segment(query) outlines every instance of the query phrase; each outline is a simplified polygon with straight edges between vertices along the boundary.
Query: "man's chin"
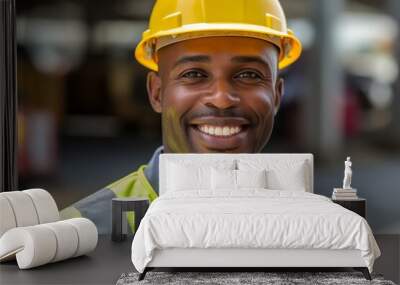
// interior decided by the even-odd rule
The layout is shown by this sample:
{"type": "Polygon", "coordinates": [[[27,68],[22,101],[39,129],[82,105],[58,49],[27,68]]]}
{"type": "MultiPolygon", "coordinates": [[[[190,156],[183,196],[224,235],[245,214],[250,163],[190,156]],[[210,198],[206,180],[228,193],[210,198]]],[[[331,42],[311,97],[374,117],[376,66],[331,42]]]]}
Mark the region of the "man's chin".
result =
{"type": "Polygon", "coordinates": [[[199,146],[195,145],[197,146],[193,146],[194,153],[242,153],[246,151],[242,151],[240,148],[230,149],[214,149],[203,146],[199,146]]]}

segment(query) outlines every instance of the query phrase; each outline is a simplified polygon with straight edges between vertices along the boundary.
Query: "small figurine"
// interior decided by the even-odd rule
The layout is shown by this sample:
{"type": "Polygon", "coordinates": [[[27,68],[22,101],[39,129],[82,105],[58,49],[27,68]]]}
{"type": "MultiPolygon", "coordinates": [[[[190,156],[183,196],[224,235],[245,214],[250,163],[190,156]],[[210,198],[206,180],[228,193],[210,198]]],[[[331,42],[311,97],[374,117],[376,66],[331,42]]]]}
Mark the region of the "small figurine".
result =
{"type": "Polygon", "coordinates": [[[351,185],[352,175],[352,168],[351,170],[352,163],[349,156],[348,158],[347,156],[347,160],[344,162],[345,166],[344,176],[343,185],[343,189],[352,189],[351,185]]]}

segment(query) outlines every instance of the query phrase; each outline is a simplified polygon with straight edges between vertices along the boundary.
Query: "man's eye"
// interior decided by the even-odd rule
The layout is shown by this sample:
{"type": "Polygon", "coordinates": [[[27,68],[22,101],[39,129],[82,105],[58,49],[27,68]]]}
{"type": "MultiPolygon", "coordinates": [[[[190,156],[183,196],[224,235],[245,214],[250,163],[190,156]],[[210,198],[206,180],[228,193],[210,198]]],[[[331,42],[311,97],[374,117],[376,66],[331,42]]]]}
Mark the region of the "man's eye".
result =
{"type": "Polygon", "coordinates": [[[189,71],[182,75],[182,77],[187,78],[195,79],[200,78],[204,78],[207,76],[202,73],[197,71],[189,71]]]}
{"type": "Polygon", "coordinates": [[[236,78],[243,79],[261,79],[261,76],[255,72],[245,71],[247,72],[243,72],[237,75],[236,78]]]}

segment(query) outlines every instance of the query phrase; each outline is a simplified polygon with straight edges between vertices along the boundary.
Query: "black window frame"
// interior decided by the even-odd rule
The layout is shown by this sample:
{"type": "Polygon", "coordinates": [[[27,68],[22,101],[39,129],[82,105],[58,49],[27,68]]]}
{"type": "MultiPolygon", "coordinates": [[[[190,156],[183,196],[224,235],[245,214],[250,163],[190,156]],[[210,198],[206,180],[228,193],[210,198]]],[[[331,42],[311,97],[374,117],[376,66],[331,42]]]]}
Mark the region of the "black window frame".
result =
{"type": "Polygon", "coordinates": [[[17,163],[17,96],[16,73],[16,17],[15,0],[0,0],[0,130],[1,134],[0,141],[0,192],[7,191],[16,191],[18,186],[17,163]]]}

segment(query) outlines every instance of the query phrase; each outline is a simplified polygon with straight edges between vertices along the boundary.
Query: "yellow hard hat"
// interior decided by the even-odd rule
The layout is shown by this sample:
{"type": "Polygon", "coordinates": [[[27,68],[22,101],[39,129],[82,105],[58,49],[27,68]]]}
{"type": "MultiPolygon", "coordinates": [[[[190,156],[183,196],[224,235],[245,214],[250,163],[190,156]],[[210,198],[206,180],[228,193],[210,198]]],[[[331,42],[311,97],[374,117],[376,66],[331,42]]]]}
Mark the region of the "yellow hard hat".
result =
{"type": "Polygon", "coordinates": [[[243,36],[263,39],[277,46],[280,50],[279,67],[281,69],[291,64],[299,58],[302,49],[300,41],[287,26],[286,17],[278,0],[157,0],[150,17],[149,28],[142,33],[142,38],[135,51],[135,57],[141,64],[154,71],[158,71],[157,52],[161,47],[180,41],[196,38],[214,36],[243,36]]]}

